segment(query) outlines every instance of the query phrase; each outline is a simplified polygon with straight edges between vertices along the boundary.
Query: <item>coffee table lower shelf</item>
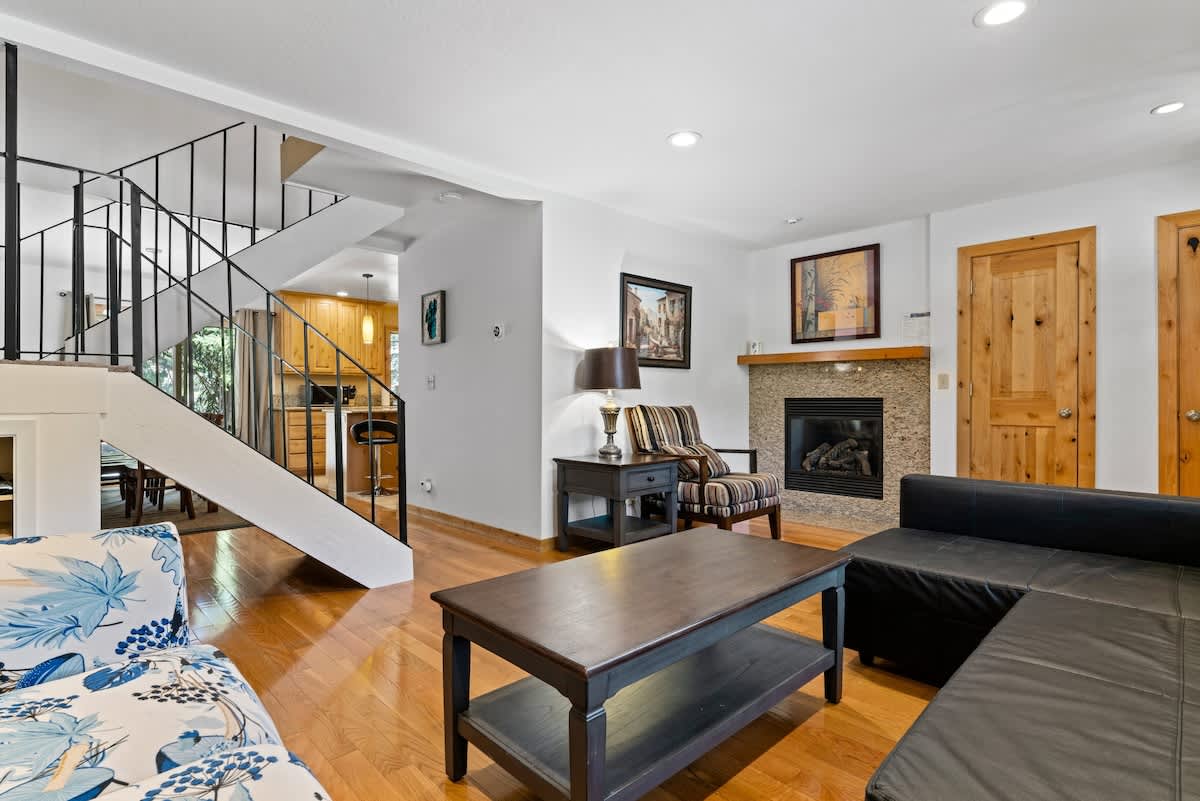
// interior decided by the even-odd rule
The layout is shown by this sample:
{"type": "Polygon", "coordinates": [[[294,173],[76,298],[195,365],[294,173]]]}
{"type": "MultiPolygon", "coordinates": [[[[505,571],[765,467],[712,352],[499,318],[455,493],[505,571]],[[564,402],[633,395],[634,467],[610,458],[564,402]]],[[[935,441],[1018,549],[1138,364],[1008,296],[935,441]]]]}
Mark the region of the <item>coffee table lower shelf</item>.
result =
{"type": "MultiPolygon", "coordinates": [[[[606,703],[605,801],[629,801],[640,797],[758,717],[787,696],[835,665],[834,652],[811,640],[759,623],[621,690],[606,703]]],[[[474,699],[459,719],[459,733],[544,798],[570,799],[568,751],[568,702],[560,693],[536,678],[528,678],[474,699]]]]}

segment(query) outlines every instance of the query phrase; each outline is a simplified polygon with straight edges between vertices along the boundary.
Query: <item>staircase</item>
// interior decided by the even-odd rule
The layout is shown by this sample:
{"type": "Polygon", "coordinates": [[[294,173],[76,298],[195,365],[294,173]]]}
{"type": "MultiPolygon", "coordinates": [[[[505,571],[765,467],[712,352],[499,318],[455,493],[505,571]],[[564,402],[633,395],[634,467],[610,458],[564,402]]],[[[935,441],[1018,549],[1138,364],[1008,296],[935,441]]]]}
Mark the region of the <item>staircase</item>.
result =
{"type": "MultiPolygon", "coordinates": [[[[49,381],[68,393],[105,364],[104,402],[92,404],[103,439],[369,587],[409,579],[412,574],[412,553],[407,547],[403,400],[283,302],[273,291],[291,278],[401,217],[404,211],[395,206],[279,185],[270,191],[278,203],[263,202],[259,130],[249,125],[252,148],[247,196],[233,204],[227,168],[232,127],[109,173],[6,153],[8,177],[36,170],[72,180],[72,218],[5,245],[6,257],[16,246],[20,268],[13,277],[12,259],[6,259],[4,300],[4,358],[21,364],[0,365],[8,397],[34,401],[23,413],[37,417],[49,381]],[[286,328],[330,355],[337,386],[350,374],[367,385],[366,420],[374,428],[394,419],[397,429],[396,464],[371,464],[371,485],[383,473],[395,475],[400,494],[388,499],[348,493],[343,485],[346,447],[345,414],[339,393],[332,409],[285,413],[285,395],[314,382],[306,347],[302,363],[291,363],[281,352],[278,332],[286,328]],[[329,480],[314,470],[312,438],[305,439],[306,454],[287,453],[288,425],[312,429],[318,414],[329,416],[329,480]],[[209,140],[220,142],[220,194],[199,200],[194,155],[209,140]],[[56,288],[53,238],[66,235],[67,289],[56,288]],[[187,182],[165,181],[164,160],[186,154],[187,182]],[[308,463],[302,477],[285,468],[288,458],[308,463]],[[274,211],[275,229],[261,227],[260,211],[274,211]],[[153,193],[131,176],[152,177],[153,193]]],[[[21,212],[19,202],[6,204],[6,229],[21,212]]],[[[98,454],[99,439],[85,444],[98,454]]]]}

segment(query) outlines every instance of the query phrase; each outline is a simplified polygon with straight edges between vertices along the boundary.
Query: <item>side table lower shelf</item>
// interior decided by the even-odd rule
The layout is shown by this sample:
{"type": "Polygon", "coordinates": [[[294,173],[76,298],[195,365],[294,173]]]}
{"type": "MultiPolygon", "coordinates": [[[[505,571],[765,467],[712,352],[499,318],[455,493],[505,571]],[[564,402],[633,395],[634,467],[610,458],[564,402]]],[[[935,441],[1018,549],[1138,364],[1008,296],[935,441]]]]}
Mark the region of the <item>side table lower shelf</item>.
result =
{"type": "MultiPolygon", "coordinates": [[[[602,515],[568,522],[565,529],[568,534],[606,542],[613,542],[614,520],[611,515],[602,515]]],[[[650,520],[628,515],[623,517],[623,533],[625,542],[635,542],[673,532],[672,528],[663,520],[650,520]]]]}
{"type": "MultiPolygon", "coordinates": [[[[605,801],[630,801],[639,797],[757,718],[788,695],[835,665],[834,652],[811,640],[759,623],[623,689],[606,703],[605,801]]],[[[570,798],[568,723],[570,703],[557,691],[536,678],[527,678],[473,700],[459,719],[459,733],[504,768],[546,797],[570,798]]]]}

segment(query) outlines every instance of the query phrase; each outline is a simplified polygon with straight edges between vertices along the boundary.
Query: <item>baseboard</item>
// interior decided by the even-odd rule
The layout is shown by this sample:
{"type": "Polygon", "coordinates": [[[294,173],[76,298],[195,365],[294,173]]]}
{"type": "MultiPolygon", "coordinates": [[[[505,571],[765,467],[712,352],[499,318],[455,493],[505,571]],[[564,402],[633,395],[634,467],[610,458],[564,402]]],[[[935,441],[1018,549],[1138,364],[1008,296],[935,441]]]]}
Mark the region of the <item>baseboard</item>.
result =
{"type": "Polygon", "coordinates": [[[452,534],[462,534],[515,547],[525,551],[545,552],[554,548],[555,539],[539,539],[427,508],[408,504],[407,509],[410,520],[425,521],[436,524],[452,534]]]}

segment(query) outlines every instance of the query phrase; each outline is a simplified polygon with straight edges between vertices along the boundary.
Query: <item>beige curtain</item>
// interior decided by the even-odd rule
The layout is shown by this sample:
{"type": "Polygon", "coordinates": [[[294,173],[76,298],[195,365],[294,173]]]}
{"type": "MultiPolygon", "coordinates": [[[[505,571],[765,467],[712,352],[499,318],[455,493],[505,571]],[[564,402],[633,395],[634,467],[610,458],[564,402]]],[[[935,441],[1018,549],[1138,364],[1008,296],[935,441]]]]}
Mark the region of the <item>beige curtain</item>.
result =
{"type": "Polygon", "coordinates": [[[266,350],[267,336],[271,321],[267,312],[256,310],[239,310],[234,312],[234,321],[238,327],[235,333],[235,415],[236,435],[244,442],[264,453],[269,451],[270,436],[269,432],[270,420],[268,401],[268,390],[271,360],[266,350]]]}

